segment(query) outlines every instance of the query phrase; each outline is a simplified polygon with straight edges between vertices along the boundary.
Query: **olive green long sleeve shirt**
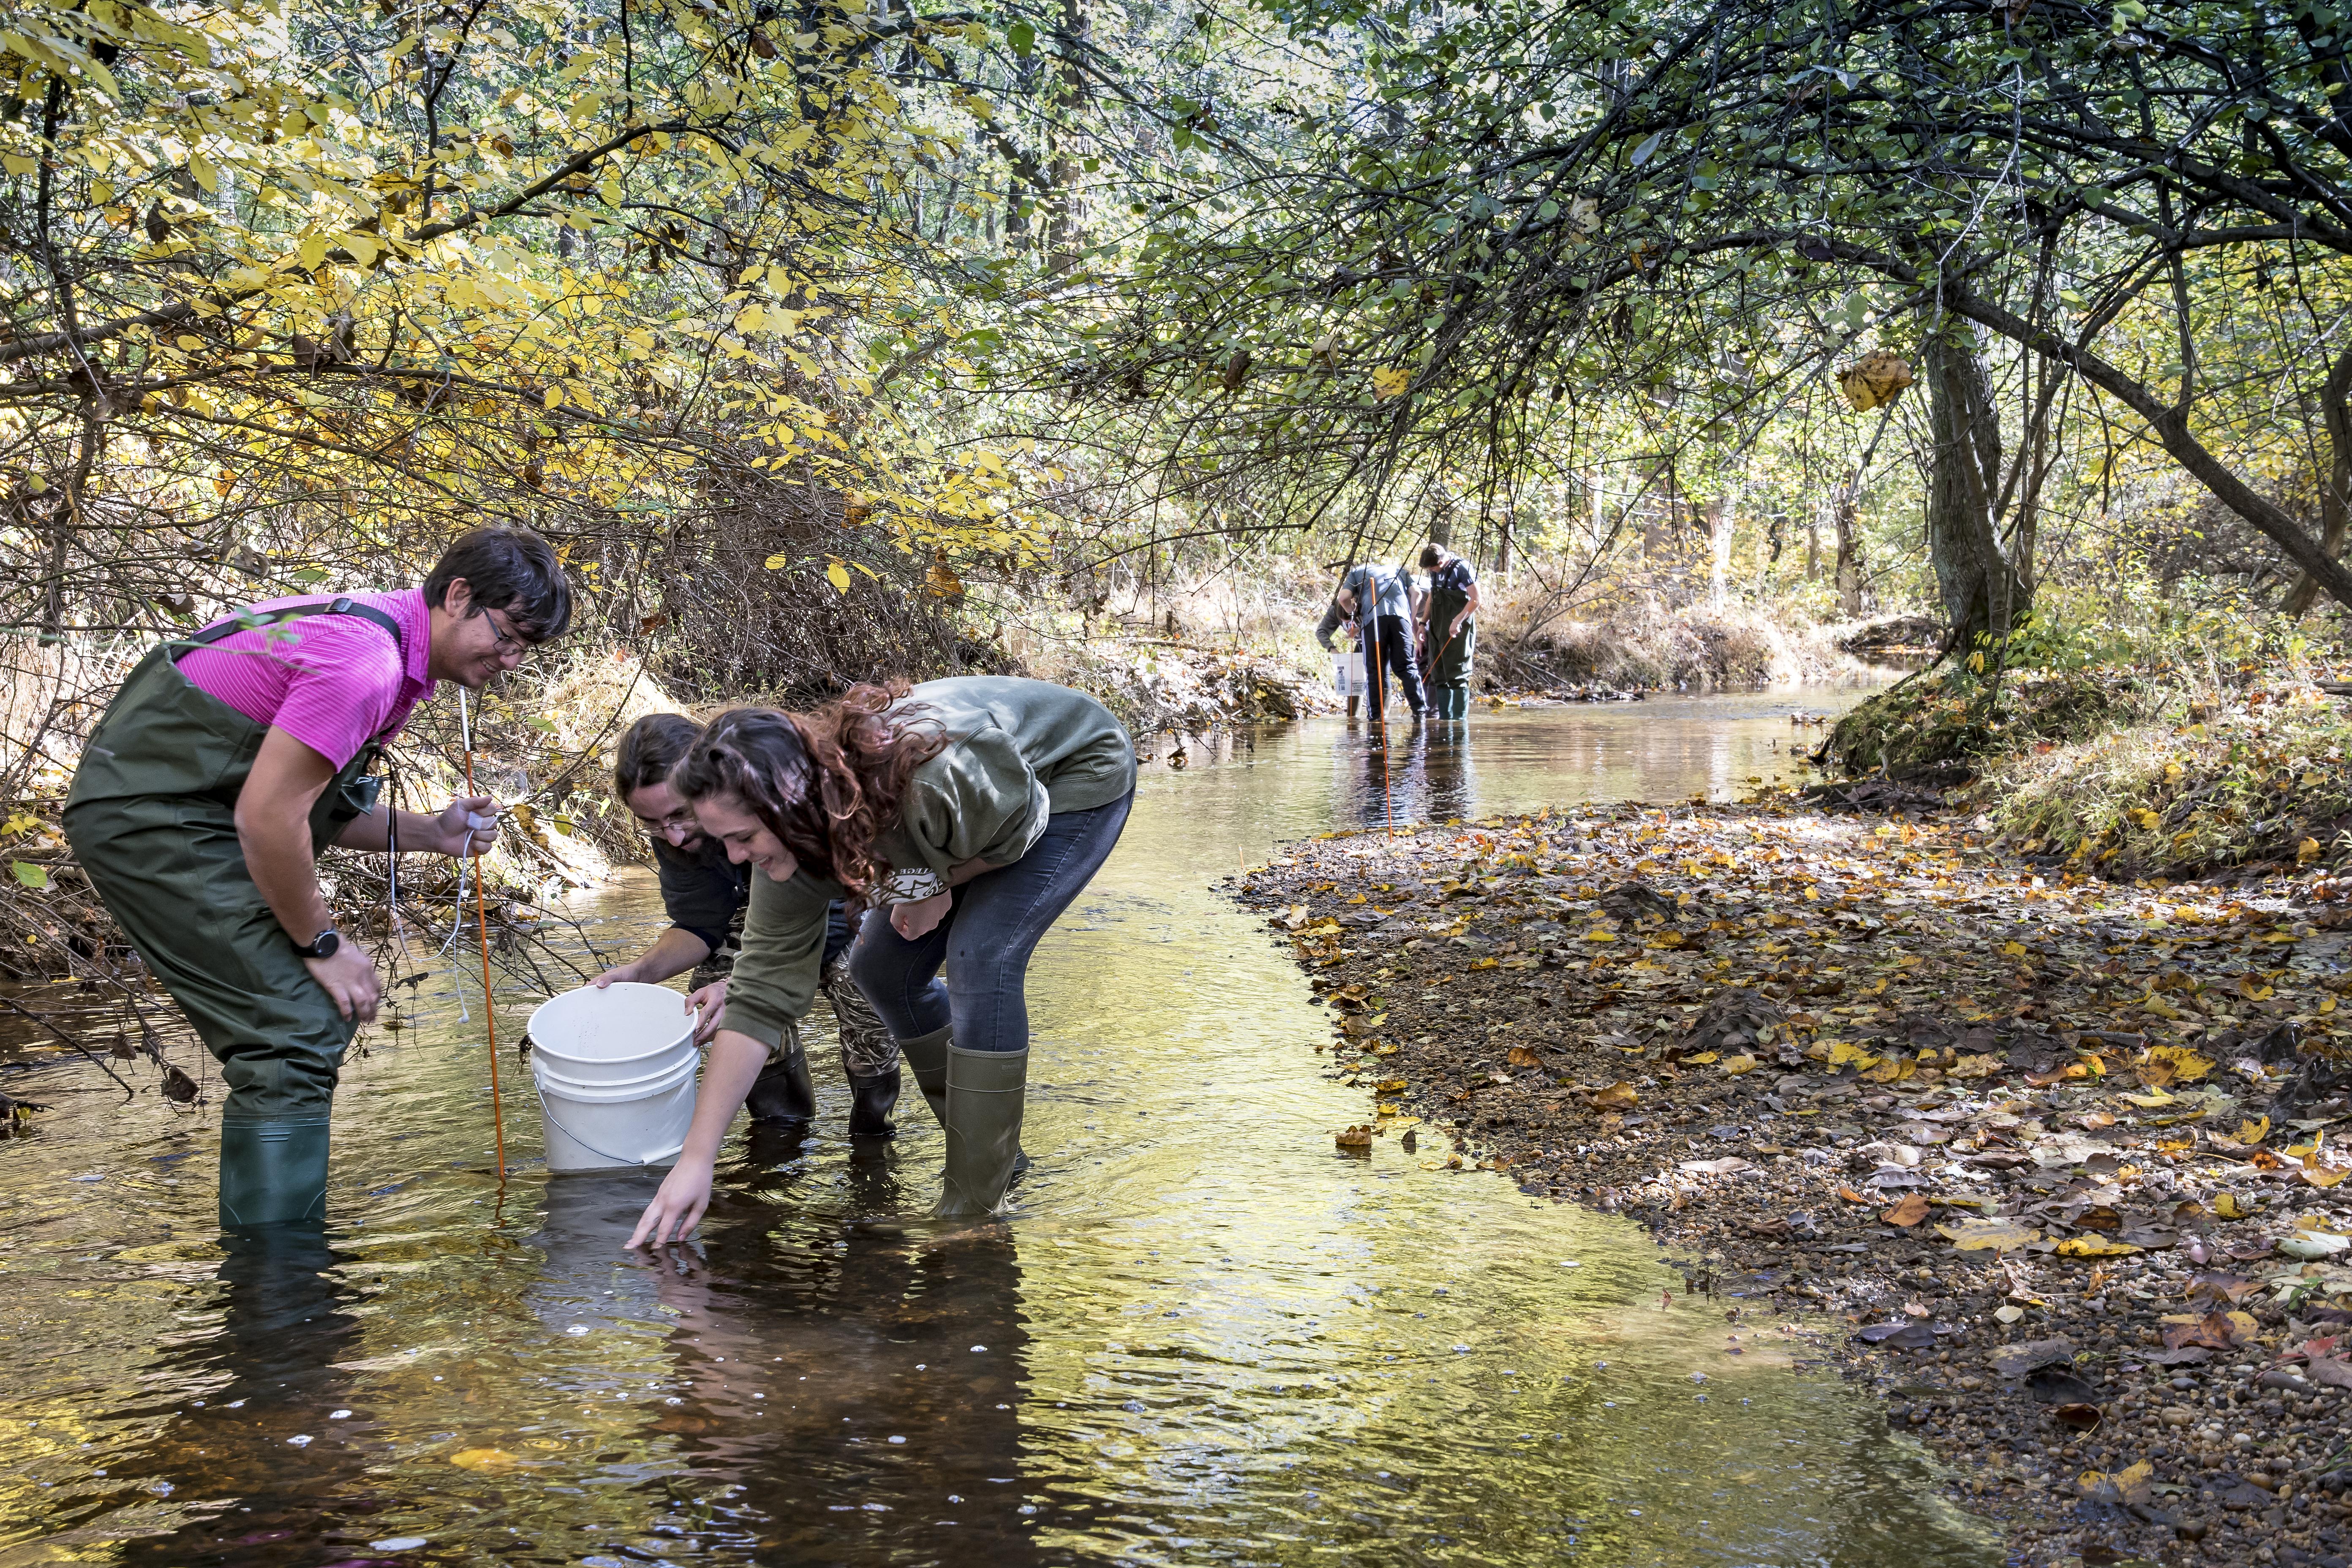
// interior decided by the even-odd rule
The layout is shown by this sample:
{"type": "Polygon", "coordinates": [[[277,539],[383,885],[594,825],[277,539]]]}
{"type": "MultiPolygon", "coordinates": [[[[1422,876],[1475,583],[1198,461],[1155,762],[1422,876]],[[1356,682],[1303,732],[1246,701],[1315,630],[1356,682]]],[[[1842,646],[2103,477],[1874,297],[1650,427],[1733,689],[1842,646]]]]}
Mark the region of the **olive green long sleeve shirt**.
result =
{"type": "MultiPolygon", "coordinates": [[[[1122,799],[1135,788],[1134,746],[1116,718],[1091,696],[1048,682],[1005,677],[966,677],[923,683],[890,711],[900,723],[936,723],[949,743],[911,775],[896,819],[876,844],[891,870],[877,900],[898,903],[944,889],[948,874],[971,859],[1000,867],[1017,861],[1034,842],[1051,814],[1096,808],[1122,799]]],[[[756,875],[723,1025],[774,1048],[814,1002],[822,961],[827,904],[845,896],[838,884],[802,870],[782,884],[756,875]]]]}

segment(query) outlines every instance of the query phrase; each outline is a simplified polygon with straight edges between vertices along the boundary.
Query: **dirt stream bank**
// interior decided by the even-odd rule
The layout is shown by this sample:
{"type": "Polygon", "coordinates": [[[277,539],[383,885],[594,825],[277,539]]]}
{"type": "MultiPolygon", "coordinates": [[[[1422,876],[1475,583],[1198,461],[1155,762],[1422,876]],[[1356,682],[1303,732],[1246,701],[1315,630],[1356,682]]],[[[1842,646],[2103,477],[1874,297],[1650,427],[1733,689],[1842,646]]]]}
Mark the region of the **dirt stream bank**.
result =
{"type": "Polygon", "coordinates": [[[1349,833],[1311,840],[1240,879],[1235,897],[1266,914],[1335,1015],[1334,1072],[1376,1091],[1376,1121],[1339,1133],[1341,1144],[1393,1135],[1433,1165],[1498,1168],[1532,1194],[1624,1213],[1650,1226],[1688,1281],[1726,1308],[1725,1352],[1798,1314],[1826,1333],[1846,1374],[1884,1395],[1887,1419],[1951,1464],[1946,1487],[1965,1508],[2007,1521],[2015,1563],[2352,1563],[2346,1418],[2352,1414],[2352,978],[2343,961],[2352,925],[2326,881],[2281,879],[2222,893],[2049,875],[1984,847],[1970,823],[1820,816],[1785,799],[1744,805],[1594,806],[1398,834],[1349,833]]]}

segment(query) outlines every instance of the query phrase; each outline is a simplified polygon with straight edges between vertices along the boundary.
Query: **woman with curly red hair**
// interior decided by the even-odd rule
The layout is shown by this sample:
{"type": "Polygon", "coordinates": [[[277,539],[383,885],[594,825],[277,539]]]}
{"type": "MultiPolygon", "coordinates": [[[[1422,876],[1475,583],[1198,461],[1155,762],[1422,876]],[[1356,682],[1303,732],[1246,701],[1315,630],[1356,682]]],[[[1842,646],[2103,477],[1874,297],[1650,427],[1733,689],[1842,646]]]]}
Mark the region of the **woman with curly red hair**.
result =
{"type": "Polygon", "coordinates": [[[757,872],[724,1021],[713,1043],[684,1151],[630,1240],[661,1242],[689,1232],[707,1206],[719,1143],[772,1048],[808,1008],[817,985],[828,902],[845,897],[869,906],[850,958],[852,974],[892,1034],[947,1137],[942,1215],[986,1214],[999,1205],[1018,1164],[1029,1037],[1024,986],[1026,964],[1040,937],[1108,858],[1130,810],[1136,774],[1133,745],[1115,717],[1089,696],[1045,681],[971,676],[896,689],[861,686],[814,715],[738,709],[717,719],[669,778],[708,834],[757,872]]]}

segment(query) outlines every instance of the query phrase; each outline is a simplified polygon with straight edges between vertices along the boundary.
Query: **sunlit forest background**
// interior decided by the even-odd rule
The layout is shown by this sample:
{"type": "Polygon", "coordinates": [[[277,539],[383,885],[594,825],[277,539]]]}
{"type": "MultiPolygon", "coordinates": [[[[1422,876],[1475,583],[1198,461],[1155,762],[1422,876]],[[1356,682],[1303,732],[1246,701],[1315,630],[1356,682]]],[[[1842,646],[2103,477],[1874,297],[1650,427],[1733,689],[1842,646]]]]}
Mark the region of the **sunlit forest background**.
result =
{"type": "MultiPolygon", "coordinates": [[[[2007,675],[2196,653],[2208,663],[2324,655],[2352,587],[2341,553],[2352,487],[2352,141],[2343,20],[2327,5],[1882,0],[1828,5],[1307,0],[916,7],[902,0],[586,0],[583,3],[26,0],[0,33],[0,570],[7,650],[0,781],[18,845],[40,846],[83,731],[139,649],[261,596],[412,584],[462,526],[524,522],[557,541],[588,606],[573,637],[491,705],[516,785],[568,837],[614,725],[634,702],[819,698],[858,678],[1012,668],[1119,686],[1141,720],[1180,719],[1177,686],[1242,710],[1325,660],[1306,637],[1343,561],[1398,561],[1433,539],[1472,560],[1490,594],[1481,678],[1502,690],[1603,682],[1696,688],[1820,673],[1876,637],[1991,693],[2007,675]]],[[[446,763],[455,719],[436,713],[417,739],[446,763]]]]}

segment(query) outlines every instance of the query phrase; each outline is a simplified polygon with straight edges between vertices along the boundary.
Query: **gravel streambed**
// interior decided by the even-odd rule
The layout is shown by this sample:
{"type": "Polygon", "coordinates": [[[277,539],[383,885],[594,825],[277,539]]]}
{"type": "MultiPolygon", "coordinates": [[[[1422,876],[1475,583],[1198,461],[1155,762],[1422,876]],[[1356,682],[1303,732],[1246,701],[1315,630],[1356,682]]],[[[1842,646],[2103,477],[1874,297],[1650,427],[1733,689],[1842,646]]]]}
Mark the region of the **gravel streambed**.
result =
{"type": "Polygon", "coordinates": [[[1530,1193],[1624,1213],[1652,1226],[1696,1291],[1741,1294],[1740,1313],[1827,1314],[1847,1373],[1884,1394],[1890,1420],[1950,1462],[1948,1489],[1967,1506],[2008,1522],[2021,1562],[2352,1563],[2352,1458],[2344,1432],[2352,1373],[2352,982],[2329,883],[2282,877],[2232,889],[2125,886],[2043,871],[1986,849],[1967,823],[1827,817],[1782,802],[1588,807],[1406,832],[1341,834],[1304,841],[1234,889],[1290,946],[1334,1016],[1333,1071],[1374,1091],[1374,1120],[1334,1132],[1342,1149],[1394,1136],[1432,1167],[1499,1169],[1530,1193]]]}

